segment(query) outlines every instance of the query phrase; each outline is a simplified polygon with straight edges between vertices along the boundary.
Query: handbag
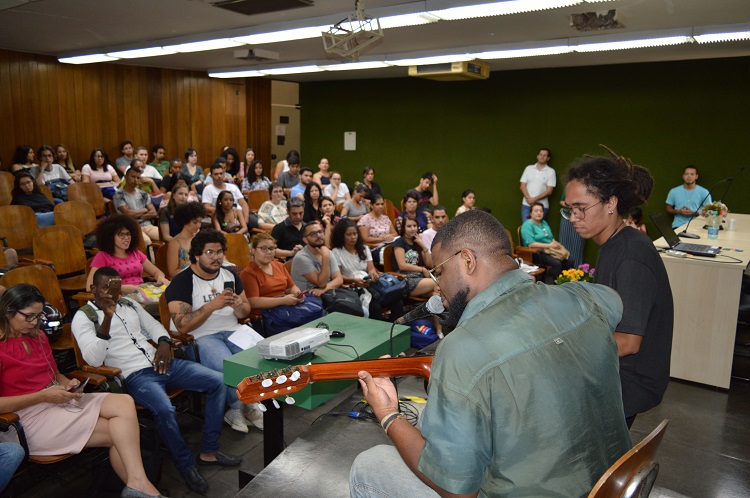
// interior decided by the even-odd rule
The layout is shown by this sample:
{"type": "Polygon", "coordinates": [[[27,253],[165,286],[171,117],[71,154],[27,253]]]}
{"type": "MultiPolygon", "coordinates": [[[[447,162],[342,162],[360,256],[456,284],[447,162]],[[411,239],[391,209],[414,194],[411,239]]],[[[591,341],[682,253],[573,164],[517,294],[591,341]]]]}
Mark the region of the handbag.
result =
{"type": "Polygon", "coordinates": [[[306,295],[304,302],[297,305],[283,305],[265,309],[261,312],[263,317],[266,336],[274,335],[304,324],[313,320],[321,318],[325,313],[322,302],[318,299],[312,296],[306,295]]]}
{"type": "Polygon", "coordinates": [[[406,282],[393,275],[388,273],[381,273],[377,281],[371,284],[371,288],[375,290],[379,293],[379,301],[381,305],[386,306],[398,300],[403,298],[406,290],[406,282]]]}
{"type": "Polygon", "coordinates": [[[359,295],[355,290],[344,288],[332,289],[326,292],[321,296],[324,309],[329,313],[335,312],[339,312],[361,317],[365,316],[364,315],[359,295]]]}
{"type": "Polygon", "coordinates": [[[570,257],[570,253],[562,244],[559,248],[555,249],[551,248],[547,248],[543,249],[543,252],[559,260],[564,261],[570,257]]]}
{"type": "Polygon", "coordinates": [[[44,183],[50,190],[54,198],[60,199],[64,201],[68,201],[68,190],[69,182],[63,179],[54,179],[44,183]]]}

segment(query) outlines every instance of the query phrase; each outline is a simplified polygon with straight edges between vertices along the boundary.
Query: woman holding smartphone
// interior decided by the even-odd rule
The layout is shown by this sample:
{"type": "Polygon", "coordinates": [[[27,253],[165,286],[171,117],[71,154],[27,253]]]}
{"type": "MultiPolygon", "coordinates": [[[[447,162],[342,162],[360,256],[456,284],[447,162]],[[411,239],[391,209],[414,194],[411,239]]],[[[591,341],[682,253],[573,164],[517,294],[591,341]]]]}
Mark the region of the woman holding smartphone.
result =
{"type": "Polygon", "coordinates": [[[78,453],[89,447],[108,447],[113,469],[126,485],[120,496],[127,497],[159,496],[159,492],[146,477],[140,452],[139,429],[134,402],[130,396],[110,393],[83,393],[73,390],[80,382],[76,379],[70,379],[59,372],[46,336],[39,329],[40,322],[46,318],[43,312],[44,298],[37,288],[27,283],[9,287],[0,299],[0,365],[0,412],[16,412],[24,426],[30,455],[39,456],[78,453]]]}

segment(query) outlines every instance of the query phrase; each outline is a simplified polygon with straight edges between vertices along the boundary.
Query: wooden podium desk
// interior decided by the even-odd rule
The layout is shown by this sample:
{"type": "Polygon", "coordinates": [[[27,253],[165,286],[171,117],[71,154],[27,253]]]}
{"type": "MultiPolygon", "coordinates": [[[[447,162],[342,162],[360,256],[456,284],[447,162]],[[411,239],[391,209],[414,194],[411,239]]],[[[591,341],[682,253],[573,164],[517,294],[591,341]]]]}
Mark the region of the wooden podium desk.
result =
{"type": "MultiPolygon", "coordinates": [[[[695,219],[690,225],[689,232],[699,235],[701,239],[681,239],[686,243],[719,245],[724,249],[714,258],[693,257],[677,258],[661,253],[669,277],[674,303],[674,325],[670,376],[676,378],[729,389],[742,277],[750,261],[750,215],[730,214],[725,220],[737,219],[734,231],[727,230],[725,222],[717,241],[708,241],[703,219],[695,219]],[[736,262],[729,257],[741,260],[736,262]],[[742,252],[731,250],[739,248],[742,252]]],[[[667,246],[664,238],[654,240],[655,247],[662,248],[667,246]]],[[[676,232],[682,231],[684,227],[680,227],[676,232]]]]}

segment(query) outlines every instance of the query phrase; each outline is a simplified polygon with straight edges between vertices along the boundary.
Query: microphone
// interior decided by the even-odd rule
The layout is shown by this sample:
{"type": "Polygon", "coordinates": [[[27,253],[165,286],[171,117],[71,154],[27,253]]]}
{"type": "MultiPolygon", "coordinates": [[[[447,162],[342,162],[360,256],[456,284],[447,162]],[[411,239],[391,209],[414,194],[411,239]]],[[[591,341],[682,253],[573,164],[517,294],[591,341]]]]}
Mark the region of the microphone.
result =
{"type": "MultiPolygon", "coordinates": [[[[729,187],[734,180],[736,176],[740,174],[745,168],[743,165],[735,174],[726,178],[721,180],[712,186],[704,198],[700,201],[699,209],[703,206],[706,200],[711,194],[717,186],[723,183],[729,183],[726,190],[725,189],[724,196],[728,191],[729,187]]],[[[691,222],[698,216],[693,215],[683,231],[676,235],[679,237],[694,239],[700,239],[700,236],[693,234],[687,232],[691,222]]]]}
{"type": "Polygon", "coordinates": [[[394,323],[399,325],[429,316],[441,313],[445,310],[441,298],[437,295],[433,295],[427,302],[421,305],[397,319],[394,323]]]}

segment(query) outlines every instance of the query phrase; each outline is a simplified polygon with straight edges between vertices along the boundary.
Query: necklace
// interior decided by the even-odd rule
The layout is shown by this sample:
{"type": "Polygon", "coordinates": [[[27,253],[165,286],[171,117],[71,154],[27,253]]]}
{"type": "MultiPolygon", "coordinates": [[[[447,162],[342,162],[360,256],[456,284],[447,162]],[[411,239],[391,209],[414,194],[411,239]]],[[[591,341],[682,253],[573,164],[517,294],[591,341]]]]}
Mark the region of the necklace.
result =
{"type": "Polygon", "coordinates": [[[621,220],[620,224],[616,227],[605,243],[612,239],[624,225],[624,221],[621,220]]]}

